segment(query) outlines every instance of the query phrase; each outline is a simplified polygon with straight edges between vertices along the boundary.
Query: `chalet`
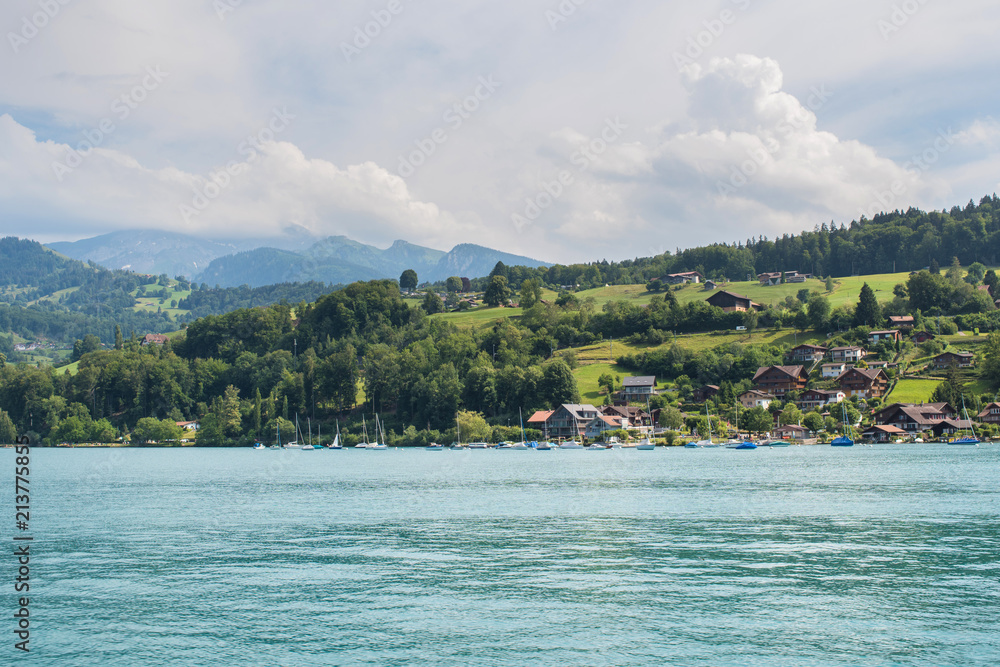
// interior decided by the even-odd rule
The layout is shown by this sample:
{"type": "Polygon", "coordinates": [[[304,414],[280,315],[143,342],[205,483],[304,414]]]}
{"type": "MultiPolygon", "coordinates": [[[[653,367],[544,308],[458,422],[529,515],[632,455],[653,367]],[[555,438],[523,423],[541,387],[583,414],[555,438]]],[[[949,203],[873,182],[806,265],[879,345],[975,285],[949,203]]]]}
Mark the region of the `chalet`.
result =
{"type": "Polygon", "coordinates": [[[866,429],[862,434],[863,439],[873,442],[890,442],[909,435],[907,432],[897,427],[889,425],[874,425],[866,429]]]}
{"type": "Polygon", "coordinates": [[[809,274],[800,273],[796,271],[788,271],[784,273],[785,283],[803,283],[812,276],[809,274]]]}
{"type": "Polygon", "coordinates": [[[802,365],[795,366],[772,366],[759,368],[753,379],[754,388],[760,391],[768,392],[780,398],[789,392],[805,389],[808,379],[808,374],[802,365]]]}
{"type": "Polygon", "coordinates": [[[846,396],[845,392],[841,390],[832,390],[812,389],[804,392],[801,396],[798,402],[799,407],[806,411],[821,407],[838,403],[845,400],[846,396]]]}
{"type": "Polygon", "coordinates": [[[869,341],[874,344],[884,341],[888,341],[897,342],[902,340],[902,336],[899,330],[893,330],[873,331],[869,333],[869,341]]]}
{"type": "Polygon", "coordinates": [[[602,438],[607,431],[619,430],[624,428],[621,417],[614,416],[598,415],[584,426],[584,436],[590,440],[602,438]]]}
{"type": "Polygon", "coordinates": [[[867,398],[883,397],[888,389],[889,380],[884,370],[880,369],[863,369],[854,367],[844,372],[837,380],[839,386],[846,396],[857,396],[867,398]]]}
{"type": "Polygon", "coordinates": [[[973,425],[971,420],[955,419],[944,419],[932,425],[929,430],[933,433],[935,437],[941,438],[942,436],[954,434],[959,431],[970,431],[973,425]]]}
{"type": "Polygon", "coordinates": [[[836,378],[845,372],[848,368],[847,364],[841,362],[839,363],[829,363],[821,365],[821,378],[836,378]]]}
{"type": "Polygon", "coordinates": [[[165,335],[161,334],[146,334],[141,342],[141,346],[155,345],[159,345],[161,346],[168,342],[169,338],[165,335]]]}
{"type": "Polygon", "coordinates": [[[186,431],[198,431],[200,427],[200,421],[186,421],[184,422],[175,422],[176,426],[180,427],[186,431]]]}
{"type": "Polygon", "coordinates": [[[756,390],[749,390],[739,396],[738,400],[743,407],[749,409],[755,407],[762,407],[767,409],[771,403],[777,399],[774,395],[756,390]]]}
{"type": "Polygon", "coordinates": [[[920,344],[925,342],[929,340],[933,340],[936,336],[932,333],[927,331],[919,331],[912,335],[912,341],[916,344],[920,344]]]}
{"type": "Polygon", "coordinates": [[[638,407],[632,406],[602,406],[599,410],[603,415],[619,419],[622,424],[622,428],[629,428],[650,425],[650,414],[638,407]]]}
{"type": "Polygon", "coordinates": [[[706,282],[705,280],[705,290],[711,291],[717,289],[718,285],[715,281],[711,280],[707,280],[706,282]]]}
{"type": "Polygon", "coordinates": [[[534,428],[542,428],[545,439],[575,438],[583,436],[586,426],[600,414],[597,408],[588,404],[563,404],[553,411],[536,413],[527,422],[534,428]]]}
{"type": "Polygon", "coordinates": [[[930,364],[935,368],[942,369],[950,367],[954,367],[965,368],[973,366],[974,360],[974,354],[967,352],[945,352],[933,358],[930,364]]]}
{"type": "Polygon", "coordinates": [[[783,425],[774,429],[772,435],[777,438],[801,439],[805,438],[808,432],[804,427],[796,425],[783,425]]]}
{"type": "Polygon", "coordinates": [[[674,285],[679,284],[694,283],[696,284],[702,282],[705,278],[698,272],[685,272],[681,273],[669,274],[660,279],[662,283],[674,285]]]}
{"type": "Polygon", "coordinates": [[[814,362],[822,360],[828,351],[828,348],[807,344],[803,344],[791,349],[789,353],[791,360],[802,363],[814,362]]]}
{"type": "Polygon", "coordinates": [[[720,387],[716,385],[705,385],[693,391],[693,401],[702,403],[712,398],[718,394],[720,390],[720,387]]]}
{"type": "Polygon", "coordinates": [[[731,292],[722,290],[717,292],[708,298],[707,301],[710,305],[718,307],[727,312],[744,312],[752,309],[762,310],[763,306],[754,302],[747,297],[731,292]]]}
{"type": "Polygon", "coordinates": [[[1000,403],[994,402],[987,405],[984,409],[978,416],[978,421],[989,424],[1000,424],[1000,403]]]}
{"type": "Polygon", "coordinates": [[[946,403],[908,404],[895,403],[882,409],[874,415],[874,421],[876,425],[891,425],[910,433],[919,433],[930,429],[934,424],[944,420],[957,418],[956,410],[946,403]]]}
{"type": "Polygon", "coordinates": [[[892,367],[898,366],[898,364],[894,364],[887,361],[866,361],[867,366],[872,369],[878,368],[881,369],[887,369],[891,366],[892,367]]]}
{"type": "Polygon", "coordinates": [[[912,330],[915,325],[914,317],[910,315],[905,315],[901,316],[889,316],[889,322],[892,327],[903,330],[912,330]]]}
{"type": "Polygon", "coordinates": [[[656,380],[655,376],[626,376],[623,381],[623,387],[619,395],[622,400],[627,401],[640,401],[644,402],[656,393],[656,380]]]}
{"type": "Polygon", "coordinates": [[[868,354],[864,348],[856,346],[846,346],[844,347],[836,347],[831,350],[831,357],[833,362],[840,362],[848,364],[856,364],[868,354]]]}
{"type": "Polygon", "coordinates": [[[757,276],[761,286],[773,286],[781,284],[782,274],[781,272],[775,272],[771,273],[762,273],[757,276]]]}

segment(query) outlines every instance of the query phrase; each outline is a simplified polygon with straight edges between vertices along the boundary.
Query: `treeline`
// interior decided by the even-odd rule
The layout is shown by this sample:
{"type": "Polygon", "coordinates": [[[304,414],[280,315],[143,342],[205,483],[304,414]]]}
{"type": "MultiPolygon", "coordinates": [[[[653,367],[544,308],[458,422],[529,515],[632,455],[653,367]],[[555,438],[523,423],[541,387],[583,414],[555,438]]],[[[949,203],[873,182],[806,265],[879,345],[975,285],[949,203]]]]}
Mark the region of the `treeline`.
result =
{"type": "MultiPolygon", "coordinates": [[[[982,197],[978,205],[971,201],[963,208],[957,206],[948,211],[922,211],[915,208],[876,215],[872,220],[863,218],[848,224],[823,223],[812,230],[771,239],[761,236],[731,243],[719,243],[651,257],[615,262],[602,261],[592,263],[533,268],[508,266],[506,275],[511,285],[519,285],[524,279],[537,279],[542,285],[552,288],[579,286],[586,289],[612,284],[642,284],[670,273],[698,271],[708,279],[742,281],[764,272],[795,270],[819,276],[842,276],[912,271],[935,265],[947,266],[955,256],[964,266],[977,262],[995,265],[1000,254],[1000,199],[995,195],[982,197]]],[[[475,289],[484,290],[488,280],[484,278],[472,281],[475,289]]]]}
{"type": "Polygon", "coordinates": [[[315,301],[321,296],[339,288],[322,282],[311,281],[302,283],[283,283],[253,288],[246,285],[228,288],[210,288],[204,283],[200,287],[193,285],[194,290],[189,297],[179,300],[178,308],[191,311],[189,315],[181,318],[182,322],[195,320],[201,317],[226,313],[237,309],[261,307],[284,302],[292,304],[315,301]]]}

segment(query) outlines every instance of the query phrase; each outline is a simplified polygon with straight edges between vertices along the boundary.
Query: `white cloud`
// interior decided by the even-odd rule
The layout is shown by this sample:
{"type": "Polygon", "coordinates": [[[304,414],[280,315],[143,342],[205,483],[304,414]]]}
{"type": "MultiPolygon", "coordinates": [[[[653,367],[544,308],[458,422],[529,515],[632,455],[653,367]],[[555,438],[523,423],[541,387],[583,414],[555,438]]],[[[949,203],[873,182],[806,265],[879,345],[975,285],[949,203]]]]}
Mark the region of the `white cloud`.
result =
{"type": "Polygon", "coordinates": [[[1000,122],[990,116],[986,118],[976,119],[968,128],[954,135],[959,142],[968,145],[980,145],[992,148],[1000,142],[1000,122]]]}

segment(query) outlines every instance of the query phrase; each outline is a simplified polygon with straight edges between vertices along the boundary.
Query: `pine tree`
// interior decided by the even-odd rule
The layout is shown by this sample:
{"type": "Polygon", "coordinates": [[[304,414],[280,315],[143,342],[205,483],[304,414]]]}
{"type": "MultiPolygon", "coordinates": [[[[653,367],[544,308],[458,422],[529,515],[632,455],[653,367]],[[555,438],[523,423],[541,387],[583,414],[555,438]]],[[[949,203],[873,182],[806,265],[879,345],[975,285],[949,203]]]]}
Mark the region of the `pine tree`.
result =
{"type": "Polygon", "coordinates": [[[865,282],[860,293],[859,301],[855,313],[855,326],[863,326],[876,327],[880,325],[882,320],[881,308],[873,291],[865,282]]]}

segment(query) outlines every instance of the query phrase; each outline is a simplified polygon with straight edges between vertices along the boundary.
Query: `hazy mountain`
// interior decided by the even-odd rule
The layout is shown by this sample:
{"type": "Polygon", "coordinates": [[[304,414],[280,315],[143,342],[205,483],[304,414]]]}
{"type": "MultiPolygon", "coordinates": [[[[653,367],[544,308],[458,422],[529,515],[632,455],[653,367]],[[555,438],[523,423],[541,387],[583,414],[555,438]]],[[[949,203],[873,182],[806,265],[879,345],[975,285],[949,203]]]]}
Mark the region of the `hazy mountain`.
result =
{"type": "Polygon", "coordinates": [[[225,256],[214,260],[196,279],[209,285],[232,286],[247,284],[252,287],[283,282],[316,280],[333,284],[384,278],[398,278],[405,269],[415,269],[421,282],[442,280],[453,275],[473,278],[488,275],[498,261],[511,265],[542,266],[544,262],[469,244],[460,245],[448,253],[398,240],[385,250],[336,235],[319,241],[300,254],[266,248],[225,256]]]}
{"type": "Polygon", "coordinates": [[[300,228],[289,228],[285,236],[278,239],[227,241],[215,241],[178,233],[149,230],[132,230],[115,232],[73,242],[58,242],[45,244],[50,248],[70,258],[84,261],[91,260],[109,269],[128,269],[138,273],[195,276],[205,270],[213,259],[242,251],[268,246],[286,250],[302,250],[315,243],[316,239],[300,228]]]}

